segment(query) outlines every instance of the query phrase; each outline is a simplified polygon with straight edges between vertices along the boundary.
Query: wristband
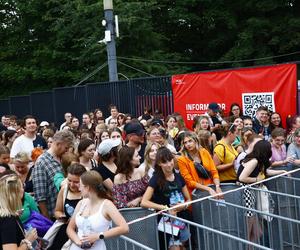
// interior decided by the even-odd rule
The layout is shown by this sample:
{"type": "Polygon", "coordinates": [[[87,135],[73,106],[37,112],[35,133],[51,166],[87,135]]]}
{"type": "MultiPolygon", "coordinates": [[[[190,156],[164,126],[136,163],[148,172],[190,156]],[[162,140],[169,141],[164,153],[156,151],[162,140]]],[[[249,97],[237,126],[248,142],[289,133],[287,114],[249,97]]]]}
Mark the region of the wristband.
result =
{"type": "Polygon", "coordinates": [[[32,248],[32,244],[28,239],[24,239],[21,241],[21,245],[24,244],[26,245],[27,249],[31,250],[32,248]]]}

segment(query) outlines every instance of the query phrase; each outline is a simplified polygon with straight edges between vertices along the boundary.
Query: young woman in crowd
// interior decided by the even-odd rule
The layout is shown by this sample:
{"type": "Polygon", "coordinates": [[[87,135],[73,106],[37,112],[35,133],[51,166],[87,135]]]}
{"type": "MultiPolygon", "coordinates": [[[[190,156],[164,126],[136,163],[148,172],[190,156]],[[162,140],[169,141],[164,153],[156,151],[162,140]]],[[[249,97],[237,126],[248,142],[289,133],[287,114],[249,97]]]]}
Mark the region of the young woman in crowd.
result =
{"type": "Polygon", "coordinates": [[[155,162],[157,151],[161,146],[161,145],[155,142],[148,142],[146,147],[145,150],[144,161],[139,167],[139,169],[145,173],[145,176],[147,173],[150,178],[153,176],[154,170],[155,162]]]}
{"type": "Polygon", "coordinates": [[[88,171],[81,175],[80,182],[80,187],[81,193],[84,199],[78,203],[72,217],[71,218],[67,228],[67,233],[72,242],[70,250],[79,250],[83,249],[100,250],[106,249],[104,239],[105,239],[127,233],[129,230],[125,220],[113,203],[111,199],[107,194],[106,189],[104,188],[101,176],[95,171],[88,171]],[[110,229],[111,221],[112,220],[116,226],[110,229]]]}
{"type": "Polygon", "coordinates": [[[232,146],[236,149],[239,144],[241,143],[242,131],[244,124],[243,126],[243,121],[240,117],[236,117],[238,118],[235,118],[233,123],[237,128],[236,138],[234,142],[233,141],[232,146]]]}
{"type": "Polygon", "coordinates": [[[217,141],[215,133],[214,133],[210,131],[209,118],[207,116],[203,115],[199,116],[195,116],[194,119],[193,125],[193,129],[196,134],[200,134],[198,133],[203,130],[208,131],[211,133],[212,143],[213,147],[214,147],[217,141]]]}
{"type": "Polygon", "coordinates": [[[34,229],[27,233],[24,232],[23,226],[19,218],[20,210],[22,207],[22,201],[21,203],[23,192],[22,187],[22,183],[19,177],[12,171],[8,170],[0,174],[0,243],[1,249],[6,250],[26,250],[32,248],[32,244],[38,237],[36,229],[34,229]]]}
{"type": "Polygon", "coordinates": [[[249,126],[249,128],[253,129],[253,121],[251,117],[249,116],[245,116],[241,119],[243,119],[244,128],[248,128],[249,126]]]}
{"type": "Polygon", "coordinates": [[[72,131],[79,131],[80,126],[79,119],[77,117],[73,116],[71,119],[70,123],[70,127],[72,131]]]}
{"type": "Polygon", "coordinates": [[[173,140],[177,134],[179,130],[178,131],[177,125],[177,121],[175,116],[169,115],[168,115],[165,121],[166,127],[166,131],[167,129],[168,134],[171,138],[173,140]]]}
{"type": "Polygon", "coordinates": [[[80,190],[79,191],[80,176],[87,171],[85,167],[78,163],[74,163],[69,166],[67,172],[67,181],[65,185],[63,185],[58,194],[55,210],[55,218],[60,221],[64,223],[60,228],[56,235],[52,245],[47,250],[54,250],[61,249],[65,242],[68,241],[68,237],[66,231],[69,220],[71,218],[78,203],[82,198],[80,190]]]}
{"type": "Polygon", "coordinates": [[[295,130],[293,135],[294,139],[292,143],[288,146],[287,155],[288,158],[292,157],[294,161],[293,160],[293,164],[298,165],[300,165],[300,128],[299,128],[295,130]]]}
{"type": "Polygon", "coordinates": [[[221,183],[222,182],[226,182],[235,183],[237,178],[236,173],[234,169],[234,161],[236,157],[238,154],[234,147],[232,145],[236,138],[237,133],[237,129],[236,125],[232,124],[230,127],[225,129],[223,138],[217,143],[214,149],[214,153],[213,158],[215,164],[218,170],[221,183]]]}
{"type": "MultiPolygon", "coordinates": [[[[168,209],[175,204],[171,204],[170,198],[177,193],[181,194],[184,198],[185,201],[190,201],[190,196],[186,185],[184,180],[181,175],[174,172],[174,157],[170,150],[165,147],[158,148],[156,159],[155,168],[155,172],[152,178],[150,179],[149,184],[144,195],[142,199],[141,206],[146,208],[150,208],[154,209],[158,211],[168,209]]],[[[169,234],[165,234],[166,237],[168,249],[177,250],[182,249],[183,244],[189,239],[189,234],[186,227],[183,229],[181,229],[179,236],[172,236],[169,234]]],[[[179,217],[183,217],[188,219],[189,215],[187,208],[188,207],[184,205],[174,209],[170,209],[168,212],[173,215],[177,215],[179,217]]],[[[160,244],[163,249],[164,243],[164,234],[161,232],[159,232],[160,244]]],[[[161,216],[157,219],[160,220],[161,216]]]]}
{"type": "Polygon", "coordinates": [[[117,167],[116,175],[114,179],[113,194],[114,202],[118,208],[133,207],[138,207],[140,204],[143,195],[148,185],[149,177],[146,173],[137,167],[140,165],[140,157],[138,153],[134,148],[128,147],[122,147],[119,152],[119,158],[120,160],[117,167]]]}
{"type": "Polygon", "coordinates": [[[213,143],[213,139],[211,135],[211,132],[207,130],[200,130],[197,135],[198,136],[200,145],[204,148],[212,155],[213,155],[213,147],[214,149],[213,143]]]}
{"type": "Polygon", "coordinates": [[[103,131],[107,131],[107,127],[105,123],[101,124],[98,124],[95,128],[95,135],[94,139],[95,145],[97,148],[101,142],[101,136],[103,131]]]}
{"type": "Polygon", "coordinates": [[[300,116],[298,115],[293,117],[289,120],[291,120],[288,125],[288,123],[287,122],[288,127],[287,131],[288,135],[287,133],[286,143],[289,144],[293,143],[295,138],[295,132],[299,127],[300,129],[300,116]]]}
{"type": "Polygon", "coordinates": [[[209,152],[205,149],[199,145],[199,142],[196,134],[192,132],[185,132],[183,139],[182,155],[177,160],[180,172],[186,183],[190,194],[191,194],[194,189],[198,189],[207,191],[210,195],[214,195],[217,193],[221,193],[220,182],[218,172],[216,168],[213,160],[209,152]],[[215,190],[207,186],[210,184],[215,184],[217,190],[215,190]]]}
{"type": "Polygon", "coordinates": [[[10,160],[10,149],[6,146],[0,144],[0,164],[4,164],[8,166],[9,166],[10,160]]]}
{"type": "Polygon", "coordinates": [[[103,118],[103,112],[99,109],[95,109],[94,112],[94,124],[98,125],[96,124],[98,124],[98,120],[99,118],[103,118]]]}
{"type": "Polygon", "coordinates": [[[127,113],[127,115],[126,113],[124,119],[125,121],[124,125],[125,124],[130,123],[133,117],[131,114],[127,113]]]}
{"type": "Polygon", "coordinates": [[[170,149],[172,153],[176,154],[177,151],[176,151],[175,147],[168,143],[168,135],[165,129],[163,128],[158,128],[154,126],[153,126],[148,130],[147,134],[147,138],[148,142],[151,142],[160,144],[161,146],[165,146],[170,149]]]}
{"type": "Polygon", "coordinates": [[[249,127],[244,127],[241,132],[241,141],[237,147],[236,148],[237,152],[240,153],[246,151],[249,145],[249,140],[248,140],[251,135],[255,134],[255,133],[253,129],[249,127]]]}
{"type": "Polygon", "coordinates": [[[272,112],[270,116],[270,126],[271,132],[276,128],[283,128],[281,116],[280,114],[276,112],[272,112]]]}
{"type": "Polygon", "coordinates": [[[54,131],[52,129],[48,128],[47,128],[43,130],[42,135],[42,137],[46,140],[44,141],[48,141],[48,139],[53,137],[54,135],[54,131]]]}
{"type": "Polygon", "coordinates": [[[87,170],[88,171],[92,169],[97,167],[97,162],[93,159],[95,151],[95,145],[93,140],[89,139],[84,139],[79,143],[78,148],[79,163],[84,166],[87,170]]]}
{"type": "Polygon", "coordinates": [[[105,130],[100,131],[99,135],[100,141],[99,140],[100,143],[105,140],[108,139],[109,139],[109,131],[107,129],[103,129],[105,130]]]}
{"type": "Polygon", "coordinates": [[[289,163],[293,163],[294,159],[295,158],[291,156],[287,157],[287,150],[285,144],[285,130],[282,128],[276,128],[271,132],[272,144],[271,142],[272,148],[271,146],[272,151],[272,155],[271,160],[272,164],[271,165],[272,167],[285,166],[289,163]]]}
{"type": "MultiPolygon", "coordinates": [[[[266,178],[267,175],[270,176],[287,172],[284,170],[273,170],[269,168],[271,164],[269,159],[271,158],[272,154],[271,145],[268,141],[260,140],[254,145],[253,150],[250,154],[248,154],[242,162],[237,173],[239,181],[244,185],[258,182],[266,178]]],[[[246,211],[247,218],[248,234],[248,239],[254,243],[261,235],[261,226],[256,217],[252,211],[246,211]]],[[[245,207],[248,208],[255,209],[257,199],[255,194],[253,190],[248,189],[244,189],[243,198],[245,207]]]]}
{"type": "Polygon", "coordinates": [[[25,192],[33,194],[33,186],[31,174],[32,174],[32,167],[29,167],[30,158],[29,158],[27,153],[23,152],[19,152],[21,153],[16,154],[13,161],[16,173],[18,174],[21,180],[24,185],[24,188],[25,192]]]}
{"type": "Polygon", "coordinates": [[[121,140],[119,139],[108,139],[101,142],[97,149],[97,152],[99,156],[99,162],[98,166],[94,170],[98,172],[101,176],[103,180],[103,184],[106,189],[110,192],[112,191],[114,180],[116,174],[117,168],[116,162],[118,161],[118,147],[120,146],[121,140]]]}
{"type": "Polygon", "coordinates": [[[123,113],[119,113],[117,117],[117,127],[122,130],[123,130],[125,123],[125,119],[124,121],[125,115],[123,113]]]}
{"type": "Polygon", "coordinates": [[[122,131],[118,128],[114,128],[110,130],[109,129],[109,133],[110,139],[117,139],[121,140],[121,145],[123,145],[124,144],[122,136],[122,131]]]}
{"type": "Polygon", "coordinates": [[[229,122],[234,122],[235,119],[242,116],[242,111],[240,105],[237,103],[232,103],[230,107],[229,118],[229,122]]]}
{"type": "Polygon", "coordinates": [[[180,151],[181,144],[182,140],[183,133],[189,130],[186,127],[183,117],[178,113],[173,113],[173,115],[175,118],[177,122],[178,133],[176,135],[173,140],[174,140],[174,146],[176,150],[176,151],[180,151]]]}

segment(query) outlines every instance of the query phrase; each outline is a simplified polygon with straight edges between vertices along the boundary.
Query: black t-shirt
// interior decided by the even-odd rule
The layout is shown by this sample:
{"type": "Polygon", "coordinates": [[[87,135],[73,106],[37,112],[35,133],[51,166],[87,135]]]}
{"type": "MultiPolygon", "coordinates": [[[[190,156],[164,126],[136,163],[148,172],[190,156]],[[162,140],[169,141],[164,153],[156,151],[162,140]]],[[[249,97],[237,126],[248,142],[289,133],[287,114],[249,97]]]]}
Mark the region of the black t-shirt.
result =
{"type": "Polygon", "coordinates": [[[35,140],[33,140],[33,146],[34,148],[39,147],[41,147],[43,149],[47,149],[47,147],[48,149],[47,144],[44,138],[38,135],[37,134],[35,140]]]}
{"type": "Polygon", "coordinates": [[[111,179],[112,182],[114,182],[114,179],[115,173],[111,172],[105,165],[101,163],[98,167],[94,168],[93,170],[97,171],[102,177],[103,181],[105,181],[107,179],[111,179]]]}
{"type": "Polygon", "coordinates": [[[178,192],[182,192],[182,188],[186,185],[184,180],[180,174],[174,173],[175,176],[174,181],[166,181],[166,182],[163,188],[160,188],[160,187],[157,182],[157,175],[154,171],[154,174],[150,180],[148,185],[154,189],[154,193],[151,200],[156,203],[159,204],[166,205],[170,206],[170,198],[172,193],[178,192]]]}
{"type": "Polygon", "coordinates": [[[3,244],[17,244],[18,247],[23,238],[24,240],[24,236],[19,226],[22,226],[22,224],[20,220],[16,217],[10,216],[12,217],[0,217],[0,250],[4,249],[2,247],[3,244]],[[19,221],[19,225],[18,224],[19,221]]]}

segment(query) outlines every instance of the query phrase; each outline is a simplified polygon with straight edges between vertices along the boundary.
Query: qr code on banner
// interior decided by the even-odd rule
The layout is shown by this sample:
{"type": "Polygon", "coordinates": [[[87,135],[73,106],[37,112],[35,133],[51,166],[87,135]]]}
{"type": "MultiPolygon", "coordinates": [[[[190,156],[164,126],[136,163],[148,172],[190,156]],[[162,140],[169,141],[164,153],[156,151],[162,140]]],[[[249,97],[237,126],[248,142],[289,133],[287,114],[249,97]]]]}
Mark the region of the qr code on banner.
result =
{"type": "Polygon", "coordinates": [[[256,111],[260,106],[264,106],[268,107],[269,110],[275,112],[274,92],[262,92],[258,93],[243,93],[242,95],[243,107],[244,115],[251,116],[249,117],[254,117],[256,113],[256,111]]]}

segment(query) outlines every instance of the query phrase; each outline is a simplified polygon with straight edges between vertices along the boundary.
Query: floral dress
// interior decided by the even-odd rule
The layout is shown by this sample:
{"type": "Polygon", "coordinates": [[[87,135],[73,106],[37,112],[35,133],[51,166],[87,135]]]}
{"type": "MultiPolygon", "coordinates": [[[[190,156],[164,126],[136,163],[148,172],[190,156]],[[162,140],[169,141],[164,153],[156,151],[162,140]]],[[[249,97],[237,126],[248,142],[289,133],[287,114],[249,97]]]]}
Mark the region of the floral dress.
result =
{"type": "Polygon", "coordinates": [[[119,208],[125,208],[127,207],[127,203],[139,197],[143,196],[144,193],[148,185],[149,180],[149,176],[145,175],[143,178],[132,181],[129,181],[125,183],[119,184],[114,185],[113,188],[112,193],[115,205],[119,208]]]}

